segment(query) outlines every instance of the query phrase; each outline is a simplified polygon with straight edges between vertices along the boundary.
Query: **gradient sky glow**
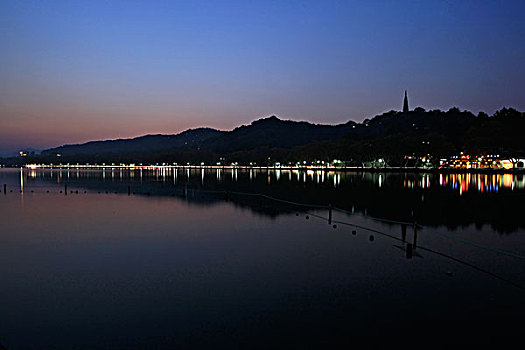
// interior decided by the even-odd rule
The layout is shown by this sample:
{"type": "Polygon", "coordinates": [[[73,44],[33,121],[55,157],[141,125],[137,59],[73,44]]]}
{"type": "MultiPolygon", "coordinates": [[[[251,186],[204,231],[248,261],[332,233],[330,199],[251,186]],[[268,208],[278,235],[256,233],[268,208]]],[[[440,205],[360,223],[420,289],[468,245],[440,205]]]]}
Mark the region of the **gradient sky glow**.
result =
{"type": "Polygon", "coordinates": [[[322,123],[338,123],[350,120],[360,121],[385,111],[401,108],[404,88],[408,90],[411,106],[446,109],[452,106],[477,112],[483,110],[490,114],[503,106],[525,110],[525,1],[155,1],[6,1],[0,2],[0,154],[24,147],[42,148],[97,139],[131,137],[149,133],[175,133],[191,127],[207,126],[228,129],[273,114],[285,119],[306,120],[322,123]]]}

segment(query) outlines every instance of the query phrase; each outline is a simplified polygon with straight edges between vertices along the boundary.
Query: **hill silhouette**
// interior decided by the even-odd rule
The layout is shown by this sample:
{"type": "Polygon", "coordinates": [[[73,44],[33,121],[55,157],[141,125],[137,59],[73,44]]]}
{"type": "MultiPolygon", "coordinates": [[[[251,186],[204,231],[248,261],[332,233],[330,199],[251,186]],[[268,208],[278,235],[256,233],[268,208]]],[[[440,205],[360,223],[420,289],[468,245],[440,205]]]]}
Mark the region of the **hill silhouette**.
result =
{"type": "Polygon", "coordinates": [[[99,141],[93,141],[82,144],[70,145],[66,145],[42,151],[42,156],[53,156],[57,154],[64,156],[109,153],[149,152],[177,149],[189,150],[196,149],[201,145],[203,141],[221,134],[224,132],[210,128],[199,128],[195,129],[190,129],[175,135],[147,135],[130,139],[123,139],[99,141]]]}
{"type": "Polygon", "coordinates": [[[239,151],[247,151],[262,147],[270,147],[287,148],[322,140],[330,140],[334,141],[347,135],[350,131],[355,122],[349,122],[345,124],[335,125],[314,124],[306,122],[300,122],[288,120],[282,120],[272,115],[271,117],[260,119],[253,122],[249,125],[243,125],[229,132],[225,132],[219,136],[209,140],[202,145],[203,149],[208,149],[222,154],[239,151]]]}
{"type": "Polygon", "coordinates": [[[435,110],[427,111],[420,107],[408,112],[390,111],[359,123],[351,121],[344,124],[328,125],[282,120],[274,116],[257,120],[229,131],[221,131],[209,128],[191,129],[176,135],[148,135],[137,138],[90,142],[77,145],[67,145],[46,150],[39,156],[16,159],[15,162],[103,162],[168,163],[205,162],[211,164],[218,162],[261,163],[288,162],[341,159],[350,164],[359,165],[366,161],[382,158],[392,165],[403,165],[404,156],[423,156],[444,157],[464,152],[475,154],[496,154],[518,156],[525,156],[525,144],[521,136],[525,127],[525,113],[509,108],[504,108],[489,116],[481,111],[478,115],[454,107],[447,111],[435,110]]]}

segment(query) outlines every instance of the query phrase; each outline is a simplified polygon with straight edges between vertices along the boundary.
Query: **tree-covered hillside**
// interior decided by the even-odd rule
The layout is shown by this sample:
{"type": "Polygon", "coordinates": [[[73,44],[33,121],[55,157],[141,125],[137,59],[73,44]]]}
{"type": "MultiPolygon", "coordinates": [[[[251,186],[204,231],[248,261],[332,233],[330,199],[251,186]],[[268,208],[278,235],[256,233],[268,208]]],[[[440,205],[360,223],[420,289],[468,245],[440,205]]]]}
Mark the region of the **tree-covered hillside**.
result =
{"type": "Polygon", "coordinates": [[[206,128],[189,130],[177,135],[150,135],[133,139],[90,142],[82,145],[68,145],[44,151],[40,156],[19,158],[3,159],[4,164],[17,164],[33,162],[58,163],[138,163],[153,164],[160,163],[199,164],[203,162],[210,164],[227,164],[232,162],[266,164],[321,160],[330,161],[337,159],[357,165],[380,158],[392,165],[402,165],[407,156],[447,157],[462,152],[473,154],[497,154],[516,157],[525,155],[525,143],[522,134],[525,129],[525,113],[509,108],[504,108],[489,116],[481,111],[478,115],[455,108],[444,111],[437,110],[427,111],[420,107],[408,112],[391,111],[359,123],[350,122],[337,125],[323,125],[283,120],[274,116],[258,120],[230,131],[222,131],[206,128]]]}

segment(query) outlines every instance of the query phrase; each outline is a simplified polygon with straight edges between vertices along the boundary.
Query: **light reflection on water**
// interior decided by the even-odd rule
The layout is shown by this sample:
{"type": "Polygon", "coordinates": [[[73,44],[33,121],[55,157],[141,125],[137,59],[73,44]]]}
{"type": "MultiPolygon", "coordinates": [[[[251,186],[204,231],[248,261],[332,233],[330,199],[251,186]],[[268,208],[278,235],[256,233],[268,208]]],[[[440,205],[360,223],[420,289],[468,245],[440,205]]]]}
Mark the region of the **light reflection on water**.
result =
{"type": "MultiPolygon", "coordinates": [[[[505,218],[519,215],[519,199],[525,194],[524,177],[522,173],[506,174],[460,173],[344,172],[316,170],[245,168],[240,169],[159,167],[135,169],[109,168],[99,169],[19,169],[19,180],[16,184],[23,193],[24,187],[33,188],[52,185],[64,190],[64,186],[80,186],[84,190],[96,191],[125,192],[131,191],[139,194],[168,195],[179,194],[198,190],[227,191],[264,194],[290,201],[323,205],[331,204],[342,209],[385,219],[411,222],[415,221],[433,226],[445,225],[449,228],[458,227],[475,223],[479,229],[488,224],[501,233],[510,233],[523,226],[523,222],[505,218]],[[110,176],[117,171],[118,176],[110,176]]],[[[235,202],[252,207],[256,204],[247,204],[234,198],[235,202]]],[[[198,200],[193,195],[192,200],[198,200]]]]}
{"type": "MultiPolygon", "coordinates": [[[[440,187],[452,189],[460,194],[471,191],[482,193],[487,192],[497,192],[501,189],[516,190],[525,190],[525,175],[520,173],[496,174],[470,173],[388,173],[366,172],[342,172],[318,170],[262,169],[231,169],[185,168],[186,180],[196,176],[200,177],[202,183],[215,172],[216,183],[222,183],[225,175],[231,177],[232,182],[248,179],[250,181],[256,180],[258,174],[266,174],[267,183],[282,181],[323,184],[332,183],[334,188],[338,188],[342,182],[348,182],[357,177],[362,181],[374,184],[381,188],[389,178],[402,177],[402,187],[409,189],[440,187]]],[[[107,168],[100,170],[57,169],[53,170],[29,169],[21,169],[21,179],[20,183],[23,189],[24,178],[56,178],[56,183],[60,184],[64,179],[99,178],[105,181],[107,177],[107,173],[111,173],[111,181],[115,181],[115,169],[107,168]]],[[[158,181],[166,182],[168,178],[173,178],[173,183],[177,185],[179,169],[170,167],[152,169],[119,169],[119,181],[132,180],[136,177],[142,181],[143,177],[151,178],[153,176],[158,181]]]]}

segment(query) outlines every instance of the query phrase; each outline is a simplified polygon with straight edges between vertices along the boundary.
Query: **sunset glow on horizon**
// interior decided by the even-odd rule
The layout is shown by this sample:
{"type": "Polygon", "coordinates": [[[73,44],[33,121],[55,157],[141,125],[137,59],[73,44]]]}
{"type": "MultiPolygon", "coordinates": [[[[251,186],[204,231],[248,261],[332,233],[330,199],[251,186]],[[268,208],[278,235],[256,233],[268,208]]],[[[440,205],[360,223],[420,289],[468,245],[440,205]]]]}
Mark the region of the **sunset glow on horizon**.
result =
{"type": "Polygon", "coordinates": [[[525,3],[509,1],[503,4],[467,1],[459,3],[432,1],[418,3],[302,1],[294,2],[199,2],[146,1],[78,2],[4,1],[0,6],[0,20],[4,26],[0,38],[0,156],[27,147],[39,149],[94,140],[135,137],[146,134],[175,134],[189,128],[208,127],[227,130],[273,114],[280,118],[332,124],[363,120],[389,110],[401,110],[404,89],[408,90],[411,106],[445,110],[454,106],[477,113],[482,110],[490,114],[504,106],[525,110],[525,57],[523,15],[525,3]]]}

